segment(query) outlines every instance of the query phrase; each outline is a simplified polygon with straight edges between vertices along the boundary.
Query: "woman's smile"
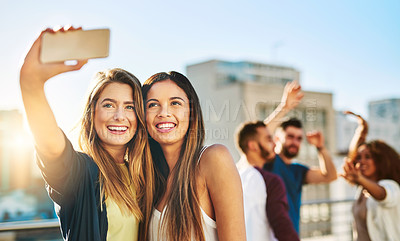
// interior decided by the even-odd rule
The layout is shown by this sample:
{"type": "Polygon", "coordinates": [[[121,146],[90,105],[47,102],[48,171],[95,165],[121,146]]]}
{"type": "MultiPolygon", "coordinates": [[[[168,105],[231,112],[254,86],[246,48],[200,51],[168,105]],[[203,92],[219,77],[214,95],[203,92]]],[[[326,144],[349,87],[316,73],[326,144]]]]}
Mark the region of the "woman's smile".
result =
{"type": "Polygon", "coordinates": [[[146,119],[149,135],[161,145],[165,144],[182,143],[189,127],[190,107],[189,101],[184,91],[171,80],[166,80],[156,83],[152,86],[147,95],[146,106],[146,119]]]}

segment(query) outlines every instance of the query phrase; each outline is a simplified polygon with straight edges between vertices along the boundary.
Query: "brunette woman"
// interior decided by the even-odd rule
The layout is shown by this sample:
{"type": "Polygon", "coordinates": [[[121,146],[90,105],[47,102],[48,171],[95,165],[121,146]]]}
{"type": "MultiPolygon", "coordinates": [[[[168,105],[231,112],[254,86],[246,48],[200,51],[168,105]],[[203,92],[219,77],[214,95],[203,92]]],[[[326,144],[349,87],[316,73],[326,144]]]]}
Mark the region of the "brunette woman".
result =
{"type": "Polygon", "coordinates": [[[150,240],[182,241],[245,240],[245,233],[243,201],[240,178],[231,156],[226,147],[219,145],[204,146],[205,129],[198,97],[189,80],[183,75],[177,72],[155,74],[145,82],[142,89],[145,102],[147,128],[151,139],[152,154],[155,163],[156,189],[153,214],[150,221],[149,236],[150,240]]]}

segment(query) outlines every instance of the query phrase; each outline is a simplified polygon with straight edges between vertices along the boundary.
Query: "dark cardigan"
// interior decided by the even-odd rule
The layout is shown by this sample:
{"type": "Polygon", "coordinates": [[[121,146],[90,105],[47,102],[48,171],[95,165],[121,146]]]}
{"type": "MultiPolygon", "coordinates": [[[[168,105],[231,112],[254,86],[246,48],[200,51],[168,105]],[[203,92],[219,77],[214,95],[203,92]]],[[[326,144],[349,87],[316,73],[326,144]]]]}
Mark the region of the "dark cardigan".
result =
{"type": "Polygon", "coordinates": [[[74,150],[70,141],[65,136],[66,147],[61,156],[55,160],[44,160],[39,152],[37,154],[37,163],[41,171],[46,184],[46,188],[51,199],[53,200],[56,212],[60,222],[60,227],[64,240],[69,240],[106,241],[108,227],[107,218],[106,207],[105,203],[101,204],[100,199],[99,170],[92,158],[85,154],[74,150]],[[102,205],[102,211],[99,205],[102,205]]]}

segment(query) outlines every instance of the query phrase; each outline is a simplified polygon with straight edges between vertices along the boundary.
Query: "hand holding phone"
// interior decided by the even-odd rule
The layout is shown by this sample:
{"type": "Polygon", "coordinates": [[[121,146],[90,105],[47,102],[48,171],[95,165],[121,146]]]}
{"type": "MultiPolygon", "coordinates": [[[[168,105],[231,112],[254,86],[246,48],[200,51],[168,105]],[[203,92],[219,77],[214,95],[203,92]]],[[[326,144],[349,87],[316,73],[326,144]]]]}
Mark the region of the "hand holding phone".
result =
{"type": "Polygon", "coordinates": [[[69,60],[77,60],[95,58],[103,58],[109,56],[109,51],[110,29],[103,29],[87,30],[77,29],[79,30],[67,31],[65,32],[59,31],[55,33],[47,32],[43,34],[41,42],[40,61],[43,63],[63,62],[69,60]]]}
{"type": "Polygon", "coordinates": [[[43,63],[40,59],[41,52],[42,48],[42,39],[43,35],[50,34],[54,34],[60,31],[68,32],[73,31],[79,30],[80,28],[76,29],[71,26],[69,27],[65,27],[61,30],[55,30],[48,28],[42,31],[32,45],[30,49],[26,55],[22,66],[20,70],[20,79],[21,89],[25,88],[33,90],[38,88],[41,89],[44,83],[49,79],[59,74],[71,71],[79,70],[87,63],[87,59],[78,60],[76,64],[72,65],[66,65],[64,61],[51,63],[43,63]]]}

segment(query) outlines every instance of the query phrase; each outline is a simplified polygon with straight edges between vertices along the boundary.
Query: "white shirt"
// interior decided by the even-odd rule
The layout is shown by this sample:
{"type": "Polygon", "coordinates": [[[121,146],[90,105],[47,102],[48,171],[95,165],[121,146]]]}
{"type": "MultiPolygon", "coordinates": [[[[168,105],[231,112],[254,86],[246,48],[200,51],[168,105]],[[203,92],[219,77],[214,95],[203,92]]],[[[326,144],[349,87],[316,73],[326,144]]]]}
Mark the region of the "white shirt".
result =
{"type": "MultiPolygon", "coordinates": [[[[152,241],[165,241],[165,233],[161,232],[160,226],[161,224],[160,223],[163,218],[165,209],[164,209],[162,213],[156,209],[155,210],[154,208],[152,217],[150,222],[149,233],[149,240],[152,241]]],[[[202,208],[201,209],[200,207],[203,218],[203,228],[205,239],[207,241],[218,241],[218,238],[216,222],[205,213],[202,208]]]]}
{"type": "MultiPolygon", "coordinates": [[[[164,215],[165,207],[162,213],[156,209],[153,210],[153,212],[150,223],[149,232],[149,240],[152,241],[164,241],[165,239],[165,233],[161,232],[160,226],[164,215]]],[[[217,228],[216,222],[204,212],[204,210],[200,207],[202,215],[203,223],[203,225],[202,223],[205,240],[206,241],[219,241],[218,237],[217,228]]],[[[205,150],[209,146],[204,146],[201,150],[199,155],[198,162],[198,164],[201,158],[201,157],[205,150]]]]}
{"type": "Polygon", "coordinates": [[[381,180],[377,183],[381,186],[386,190],[386,196],[384,200],[378,201],[371,197],[368,197],[367,202],[367,226],[369,235],[372,241],[400,241],[400,187],[398,183],[392,180],[384,179],[386,180],[381,180]]]}
{"type": "Polygon", "coordinates": [[[243,191],[244,205],[245,217],[246,233],[247,241],[277,241],[274,235],[274,233],[269,223],[266,213],[267,191],[264,179],[259,171],[249,164],[245,156],[243,156],[237,164],[237,167],[241,178],[243,191]]]}

